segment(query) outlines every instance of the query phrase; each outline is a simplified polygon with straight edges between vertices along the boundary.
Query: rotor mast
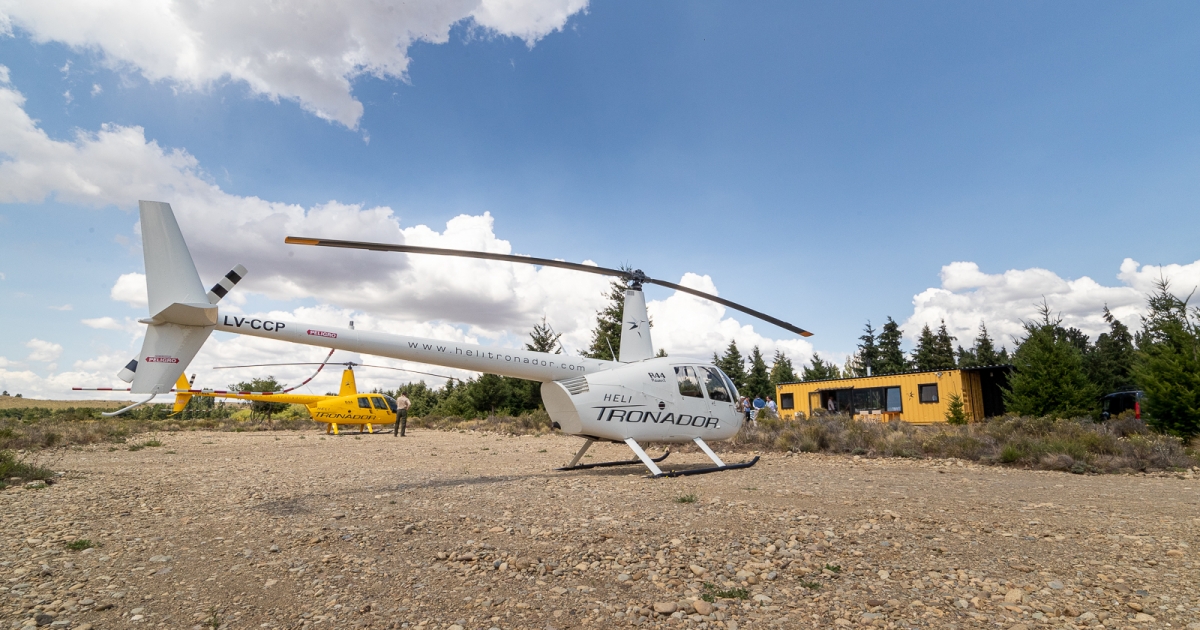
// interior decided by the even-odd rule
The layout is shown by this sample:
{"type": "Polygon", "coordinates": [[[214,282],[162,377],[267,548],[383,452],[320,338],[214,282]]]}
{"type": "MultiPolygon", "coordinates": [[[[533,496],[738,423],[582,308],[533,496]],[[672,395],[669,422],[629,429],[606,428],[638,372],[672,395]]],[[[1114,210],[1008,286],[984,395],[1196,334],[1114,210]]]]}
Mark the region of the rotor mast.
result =
{"type": "Polygon", "coordinates": [[[655,353],[652,342],[645,298],[642,288],[642,281],[647,277],[640,269],[632,271],[628,277],[624,300],[620,345],[617,360],[622,363],[630,363],[652,358],[655,353]]]}

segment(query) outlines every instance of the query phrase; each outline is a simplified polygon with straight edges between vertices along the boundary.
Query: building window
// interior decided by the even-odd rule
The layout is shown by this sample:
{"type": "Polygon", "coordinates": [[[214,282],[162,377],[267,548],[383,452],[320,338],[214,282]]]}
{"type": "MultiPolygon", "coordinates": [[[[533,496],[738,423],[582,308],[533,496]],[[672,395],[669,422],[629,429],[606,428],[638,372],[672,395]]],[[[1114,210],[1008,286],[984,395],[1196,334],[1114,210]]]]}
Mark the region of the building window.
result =
{"type": "Polygon", "coordinates": [[[898,387],[890,387],[886,389],[886,405],[885,410],[888,412],[902,412],[902,402],[901,389],[898,387]]]}
{"type": "Polygon", "coordinates": [[[938,387],[936,383],[918,385],[918,392],[920,403],[935,403],[939,402],[938,387]]]}
{"type": "Polygon", "coordinates": [[[785,393],[780,395],[780,408],[786,410],[794,409],[794,393],[785,393]]]}

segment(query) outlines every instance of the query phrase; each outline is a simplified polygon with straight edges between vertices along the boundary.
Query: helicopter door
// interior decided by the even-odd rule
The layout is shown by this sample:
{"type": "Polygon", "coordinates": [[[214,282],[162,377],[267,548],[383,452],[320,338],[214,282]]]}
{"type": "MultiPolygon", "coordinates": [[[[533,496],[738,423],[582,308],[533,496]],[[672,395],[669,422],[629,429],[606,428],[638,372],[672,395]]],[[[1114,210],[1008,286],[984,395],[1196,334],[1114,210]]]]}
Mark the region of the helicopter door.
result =
{"type": "MultiPolygon", "coordinates": [[[[708,418],[708,403],[705,399],[698,368],[690,366],[674,366],[677,379],[679,400],[674,421],[677,426],[690,426],[694,418],[708,418]]],[[[699,426],[703,426],[703,422],[699,422],[699,426]]]]}

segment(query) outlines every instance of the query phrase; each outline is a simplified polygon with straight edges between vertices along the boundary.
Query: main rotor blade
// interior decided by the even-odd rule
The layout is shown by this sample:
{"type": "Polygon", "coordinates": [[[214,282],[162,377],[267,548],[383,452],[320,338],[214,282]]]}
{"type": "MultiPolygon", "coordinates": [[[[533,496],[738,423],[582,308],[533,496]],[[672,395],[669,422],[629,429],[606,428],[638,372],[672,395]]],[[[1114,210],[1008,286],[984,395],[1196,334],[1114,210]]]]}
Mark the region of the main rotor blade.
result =
{"type": "Polygon", "coordinates": [[[405,245],[287,236],[284,243],[292,244],[392,252],[438,255],[481,259],[539,265],[580,271],[602,275],[629,278],[633,275],[626,271],[541,258],[475,251],[405,245]]]}
{"type": "Polygon", "coordinates": [[[680,291],[721,304],[748,314],[805,337],[813,336],[813,333],[761,312],[725,299],[681,285],[651,278],[644,278],[643,281],[680,291]]]}
{"type": "Polygon", "coordinates": [[[813,336],[813,333],[761,312],[722,298],[673,283],[646,277],[640,273],[540,258],[475,251],[366,242],[287,236],[284,243],[292,244],[393,252],[426,254],[472,258],[548,266],[602,275],[620,277],[628,280],[652,283],[716,302],[723,305],[748,314],[805,337],[813,336]]]}

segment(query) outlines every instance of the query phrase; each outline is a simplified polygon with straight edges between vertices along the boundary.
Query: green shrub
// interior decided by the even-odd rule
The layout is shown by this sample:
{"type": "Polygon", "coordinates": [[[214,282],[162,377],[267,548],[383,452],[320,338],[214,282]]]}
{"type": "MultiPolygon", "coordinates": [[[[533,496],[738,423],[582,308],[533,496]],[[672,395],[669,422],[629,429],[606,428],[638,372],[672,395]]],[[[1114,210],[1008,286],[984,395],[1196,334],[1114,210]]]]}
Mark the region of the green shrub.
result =
{"type": "Polygon", "coordinates": [[[28,481],[45,481],[54,477],[55,473],[50,469],[28,461],[9,450],[2,450],[0,454],[0,480],[11,478],[16,478],[28,481]]]}

